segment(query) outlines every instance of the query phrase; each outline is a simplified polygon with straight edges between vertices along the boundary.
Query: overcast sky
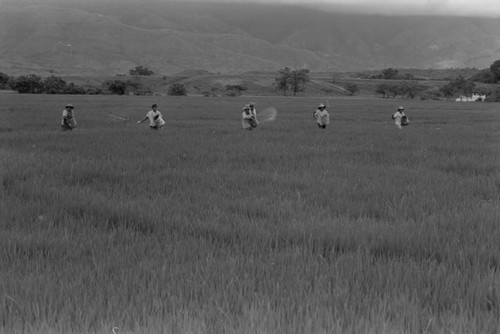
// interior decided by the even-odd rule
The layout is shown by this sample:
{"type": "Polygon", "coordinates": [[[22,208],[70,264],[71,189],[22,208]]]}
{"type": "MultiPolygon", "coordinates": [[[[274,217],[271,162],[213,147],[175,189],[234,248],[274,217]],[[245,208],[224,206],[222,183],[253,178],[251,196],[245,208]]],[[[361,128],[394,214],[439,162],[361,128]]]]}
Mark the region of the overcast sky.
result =
{"type": "MultiPolygon", "coordinates": [[[[197,2],[242,2],[249,3],[251,2],[273,4],[271,3],[281,3],[304,4],[313,6],[319,4],[324,7],[326,5],[334,10],[372,14],[385,14],[426,15],[430,14],[435,15],[444,15],[487,16],[500,18],[500,0],[23,0],[25,1],[38,3],[59,1],[66,2],[76,1],[85,3],[86,2],[114,1],[118,2],[123,1],[130,1],[140,3],[147,3],[148,1],[163,2],[175,1],[180,2],[188,1],[197,2]]],[[[14,2],[17,0],[0,0],[0,4],[3,3],[14,2]]]]}
{"type": "MultiPolygon", "coordinates": [[[[350,7],[352,11],[371,13],[400,14],[424,14],[447,15],[482,15],[500,17],[500,0],[219,0],[224,2],[239,1],[249,2],[276,3],[315,4],[327,4],[336,7],[341,7],[345,10],[346,7],[350,7]]],[[[200,0],[203,1],[218,1],[216,0],[200,0]]]]}
{"type": "Polygon", "coordinates": [[[275,0],[277,1],[301,3],[319,3],[335,5],[344,5],[352,7],[353,10],[360,11],[365,11],[369,13],[404,14],[424,14],[447,15],[483,15],[500,17],[500,0],[316,0],[312,1],[308,0],[275,0]]]}

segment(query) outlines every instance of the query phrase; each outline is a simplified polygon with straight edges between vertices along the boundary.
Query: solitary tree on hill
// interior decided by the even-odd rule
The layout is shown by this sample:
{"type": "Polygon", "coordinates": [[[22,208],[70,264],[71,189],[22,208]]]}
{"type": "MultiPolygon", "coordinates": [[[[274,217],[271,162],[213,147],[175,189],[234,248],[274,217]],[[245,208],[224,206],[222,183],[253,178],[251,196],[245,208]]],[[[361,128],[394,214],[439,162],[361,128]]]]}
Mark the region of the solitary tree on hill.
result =
{"type": "Polygon", "coordinates": [[[276,89],[283,91],[283,95],[286,96],[286,93],[289,89],[292,90],[294,97],[297,93],[305,90],[305,85],[309,80],[309,70],[305,69],[297,70],[292,70],[286,67],[278,72],[278,75],[275,79],[275,85],[276,89]]]}
{"type": "Polygon", "coordinates": [[[283,95],[286,96],[286,93],[290,87],[289,83],[291,74],[291,69],[287,67],[284,67],[286,68],[279,70],[278,75],[275,79],[276,83],[275,82],[276,89],[283,91],[283,95]]]}
{"type": "Polygon", "coordinates": [[[344,87],[349,94],[350,95],[352,96],[353,95],[357,92],[358,92],[358,88],[356,84],[347,82],[344,87]]]}
{"type": "Polygon", "coordinates": [[[290,81],[290,85],[293,92],[293,94],[295,97],[297,92],[301,92],[305,90],[305,86],[308,81],[309,83],[309,70],[305,69],[301,69],[303,70],[295,70],[291,72],[290,81]]]}

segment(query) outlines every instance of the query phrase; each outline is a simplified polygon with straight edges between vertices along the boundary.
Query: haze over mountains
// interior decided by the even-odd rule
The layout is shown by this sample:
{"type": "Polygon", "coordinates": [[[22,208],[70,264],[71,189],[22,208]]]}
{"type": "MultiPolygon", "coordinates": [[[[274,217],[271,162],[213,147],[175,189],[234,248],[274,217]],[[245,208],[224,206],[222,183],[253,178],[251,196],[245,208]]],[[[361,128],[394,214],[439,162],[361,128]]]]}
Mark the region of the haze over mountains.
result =
{"type": "Polygon", "coordinates": [[[500,19],[483,17],[409,16],[387,16],[339,13],[296,5],[255,3],[219,3],[116,1],[58,1],[0,0],[0,72],[13,75],[30,73],[64,75],[104,75],[127,74],[129,69],[144,65],[159,74],[172,74],[187,70],[207,70],[212,72],[235,73],[254,71],[274,71],[284,67],[307,68],[313,71],[359,71],[368,69],[399,68],[437,68],[466,67],[487,68],[500,57],[500,19]]]}

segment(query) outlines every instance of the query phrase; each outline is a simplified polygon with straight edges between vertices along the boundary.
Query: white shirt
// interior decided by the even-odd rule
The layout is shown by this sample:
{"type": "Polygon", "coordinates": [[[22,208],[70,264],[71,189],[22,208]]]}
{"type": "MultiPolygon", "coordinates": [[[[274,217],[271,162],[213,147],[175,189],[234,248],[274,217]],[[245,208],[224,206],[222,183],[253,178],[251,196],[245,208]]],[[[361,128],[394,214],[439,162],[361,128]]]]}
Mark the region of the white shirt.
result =
{"type": "Polygon", "coordinates": [[[164,125],[165,123],[162,117],[162,114],[158,111],[151,110],[147,113],[146,117],[149,119],[151,127],[164,125]],[[156,120],[155,119],[156,116],[159,116],[156,120]]]}
{"type": "Polygon", "coordinates": [[[256,117],[256,109],[254,108],[250,108],[250,114],[256,117]]]}
{"type": "Polygon", "coordinates": [[[329,114],[327,110],[326,109],[320,110],[322,109],[317,109],[313,114],[314,117],[316,117],[316,120],[318,124],[322,125],[326,125],[330,123],[329,118],[329,114]]]}
{"type": "Polygon", "coordinates": [[[395,124],[399,127],[401,127],[401,120],[403,116],[406,116],[404,112],[402,111],[398,111],[391,117],[395,120],[395,124]]]}
{"type": "Polygon", "coordinates": [[[242,113],[242,126],[245,130],[246,129],[251,127],[250,122],[250,120],[254,119],[257,125],[258,123],[258,122],[256,118],[256,114],[251,112],[253,111],[252,110],[248,110],[248,112],[244,111],[242,113]]]}
{"type": "Polygon", "coordinates": [[[63,125],[65,124],[65,120],[70,126],[76,126],[76,120],[74,117],[74,111],[72,110],[64,109],[62,113],[62,119],[61,124],[63,125]]]}

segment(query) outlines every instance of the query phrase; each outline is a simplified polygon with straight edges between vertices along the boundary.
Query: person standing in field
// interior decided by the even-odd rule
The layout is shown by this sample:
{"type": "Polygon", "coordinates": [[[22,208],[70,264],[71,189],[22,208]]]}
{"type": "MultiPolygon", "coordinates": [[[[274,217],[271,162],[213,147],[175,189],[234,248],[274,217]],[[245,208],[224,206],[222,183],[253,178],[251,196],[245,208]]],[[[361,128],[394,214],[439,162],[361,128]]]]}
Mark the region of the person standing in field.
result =
{"type": "Polygon", "coordinates": [[[253,121],[254,119],[256,126],[255,124],[255,128],[258,124],[259,126],[259,122],[257,118],[257,112],[255,107],[255,103],[254,102],[250,102],[248,105],[250,109],[250,113],[253,117],[253,121]]]}
{"type": "Polygon", "coordinates": [[[399,108],[398,106],[396,113],[395,112],[392,116],[392,118],[395,122],[395,125],[400,129],[402,129],[402,126],[406,126],[409,124],[409,120],[407,116],[404,112],[404,107],[400,106],[399,108]]]}
{"type": "Polygon", "coordinates": [[[145,118],[137,122],[139,124],[149,119],[150,124],[149,126],[151,130],[157,130],[161,128],[165,125],[165,121],[164,121],[161,113],[157,109],[157,104],[153,104],[151,107],[152,109],[146,114],[145,118]]]}
{"type": "Polygon", "coordinates": [[[242,116],[242,125],[243,129],[245,129],[252,130],[258,126],[258,121],[256,117],[256,111],[249,106],[251,105],[245,105],[243,109],[242,116]]]}
{"type": "Polygon", "coordinates": [[[254,102],[250,102],[248,105],[250,109],[250,113],[256,118],[254,119],[258,119],[255,117],[257,117],[257,113],[255,108],[255,104],[254,102]]]}
{"type": "Polygon", "coordinates": [[[330,123],[328,110],[327,112],[326,107],[322,102],[320,105],[319,103],[318,109],[313,112],[313,117],[317,118],[316,119],[317,124],[319,128],[325,129],[328,124],[330,123]]]}
{"type": "Polygon", "coordinates": [[[61,130],[64,131],[72,130],[76,127],[77,123],[75,118],[73,109],[74,109],[73,105],[71,104],[66,104],[64,109],[62,113],[61,130]]]}

